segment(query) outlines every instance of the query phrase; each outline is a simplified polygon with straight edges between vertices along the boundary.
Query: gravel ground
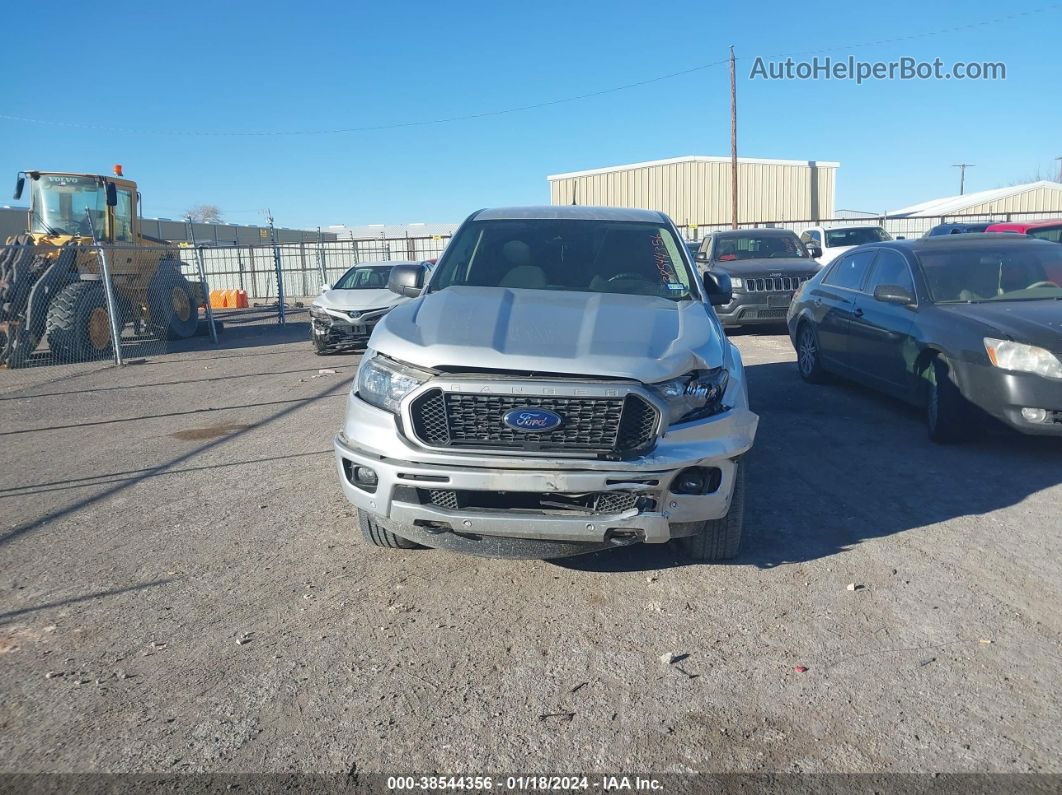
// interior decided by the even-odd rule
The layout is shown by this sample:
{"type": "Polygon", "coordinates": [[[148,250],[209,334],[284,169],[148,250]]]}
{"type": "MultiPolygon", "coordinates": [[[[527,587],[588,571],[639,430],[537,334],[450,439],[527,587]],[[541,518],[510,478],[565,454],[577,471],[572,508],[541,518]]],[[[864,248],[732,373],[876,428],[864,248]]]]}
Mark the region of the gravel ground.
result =
{"type": "Polygon", "coordinates": [[[358,357],[313,357],[304,322],[281,328],[231,325],[219,350],[197,340],[189,350],[118,370],[97,366],[0,372],[3,464],[0,474],[0,771],[378,771],[382,772],[947,771],[1062,772],[1061,452],[1058,440],[1025,438],[997,429],[978,442],[951,448],[931,445],[916,411],[853,385],[808,386],[798,380],[788,339],[778,334],[739,334],[761,430],[749,463],[749,497],[744,554],[729,565],[685,565],[670,547],[637,547],[557,563],[474,559],[441,552],[376,550],[363,545],[336,481],[330,447],[358,357]]]}

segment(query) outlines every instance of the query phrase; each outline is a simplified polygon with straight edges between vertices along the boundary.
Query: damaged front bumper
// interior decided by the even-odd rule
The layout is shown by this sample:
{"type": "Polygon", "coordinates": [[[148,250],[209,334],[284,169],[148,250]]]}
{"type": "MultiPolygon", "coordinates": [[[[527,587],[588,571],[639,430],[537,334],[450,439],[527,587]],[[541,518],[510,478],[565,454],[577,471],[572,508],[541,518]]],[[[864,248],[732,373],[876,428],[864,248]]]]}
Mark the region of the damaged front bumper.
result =
{"type": "Polygon", "coordinates": [[[736,390],[738,404],[721,414],[671,427],[650,454],[622,461],[587,458],[498,455],[431,450],[414,445],[399,433],[394,415],[351,397],[343,431],[334,442],[340,484],[347,499],[395,534],[429,546],[447,547],[475,554],[521,557],[554,557],[636,542],[661,543],[695,532],[698,522],[724,517],[729,510],[738,460],[753,444],[758,418],[749,410],[742,390],[736,390]],[[706,472],[706,494],[677,494],[671,491],[677,476],[693,466],[706,472]]]}

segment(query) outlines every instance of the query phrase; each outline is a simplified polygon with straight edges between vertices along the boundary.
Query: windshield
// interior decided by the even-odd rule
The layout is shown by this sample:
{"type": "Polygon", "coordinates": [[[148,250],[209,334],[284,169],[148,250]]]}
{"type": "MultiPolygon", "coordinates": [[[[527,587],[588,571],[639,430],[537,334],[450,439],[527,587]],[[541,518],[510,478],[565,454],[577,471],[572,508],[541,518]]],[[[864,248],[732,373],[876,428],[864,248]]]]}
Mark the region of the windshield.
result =
{"type": "Polygon", "coordinates": [[[739,236],[726,235],[718,238],[715,248],[714,261],[727,261],[769,258],[808,258],[808,252],[795,234],[789,235],[760,235],[751,234],[739,236]]]}
{"type": "Polygon", "coordinates": [[[355,267],[350,269],[338,280],[333,289],[346,289],[350,290],[363,289],[386,289],[391,267],[376,267],[355,267]]]}
{"type": "Polygon", "coordinates": [[[1049,299],[1062,298],[1062,246],[1014,243],[1002,245],[993,244],[975,248],[967,246],[939,251],[920,251],[918,255],[932,299],[938,303],[1049,299]]]}
{"type": "Polygon", "coordinates": [[[93,177],[50,175],[41,175],[39,179],[31,180],[31,231],[39,233],[90,236],[92,231],[86,218],[86,210],[90,211],[97,236],[103,236],[106,204],[105,188],[93,177]]]}
{"type": "Polygon", "coordinates": [[[825,230],[826,247],[856,246],[861,244],[893,240],[892,236],[880,227],[873,226],[834,230],[825,230]]]}
{"type": "Polygon", "coordinates": [[[517,220],[476,221],[465,225],[449,245],[430,286],[433,291],[452,286],[476,286],[647,295],[676,300],[689,298],[691,294],[691,276],[680,252],[683,244],[668,228],[649,223],[584,220],[529,219],[517,220]]]}

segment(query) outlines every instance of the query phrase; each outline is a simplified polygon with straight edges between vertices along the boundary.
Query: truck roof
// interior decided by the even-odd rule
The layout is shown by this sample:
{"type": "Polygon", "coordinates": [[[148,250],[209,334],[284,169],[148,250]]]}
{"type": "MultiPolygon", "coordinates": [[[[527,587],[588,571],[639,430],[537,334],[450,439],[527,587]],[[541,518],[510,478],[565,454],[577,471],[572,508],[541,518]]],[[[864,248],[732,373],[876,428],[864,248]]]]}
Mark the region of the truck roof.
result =
{"type": "Polygon", "coordinates": [[[483,209],[473,213],[469,220],[518,220],[533,219],[566,220],[622,221],[634,222],[668,223],[669,219],[664,213],[656,211],[630,208],[600,207],[573,205],[545,205],[541,206],[526,206],[504,207],[483,209]]]}

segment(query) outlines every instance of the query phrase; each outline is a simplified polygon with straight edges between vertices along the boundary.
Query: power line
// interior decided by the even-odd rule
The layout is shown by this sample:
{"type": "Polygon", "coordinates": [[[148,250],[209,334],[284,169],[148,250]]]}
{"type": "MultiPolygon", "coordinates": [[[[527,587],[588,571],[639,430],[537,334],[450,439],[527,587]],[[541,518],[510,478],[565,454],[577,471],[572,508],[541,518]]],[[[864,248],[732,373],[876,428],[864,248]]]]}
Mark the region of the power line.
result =
{"type": "MultiPolygon", "coordinates": [[[[688,75],[729,63],[729,57],[720,60],[641,80],[594,91],[492,111],[485,111],[441,118],[404,121],[378,125],[327,129],[234,131],[191,129],[160,129],[119,127],[78,122],[34,118],[0,112],[1,120],[61,127],[143,135],[207,136],[224,137],[259,137],[333,135],[380,131],[445,124],[500,116],[580,101],[636,88],[688,75]]],[[[1062,3],[1055,3],[1038,8],[1022,11],[980,21],[910,35],[818,49],[773,54],[761,57],[774,58],[798,56],[872,47],[954,33],[998,24],[1019,18],[1048,12],[1062,7],[1062,3]]]]}

